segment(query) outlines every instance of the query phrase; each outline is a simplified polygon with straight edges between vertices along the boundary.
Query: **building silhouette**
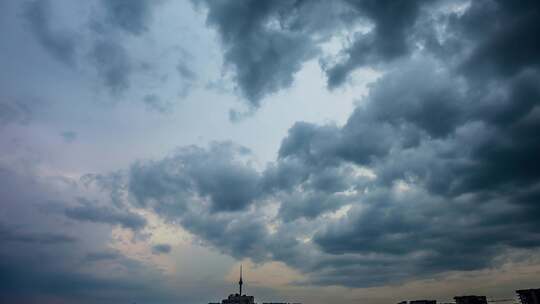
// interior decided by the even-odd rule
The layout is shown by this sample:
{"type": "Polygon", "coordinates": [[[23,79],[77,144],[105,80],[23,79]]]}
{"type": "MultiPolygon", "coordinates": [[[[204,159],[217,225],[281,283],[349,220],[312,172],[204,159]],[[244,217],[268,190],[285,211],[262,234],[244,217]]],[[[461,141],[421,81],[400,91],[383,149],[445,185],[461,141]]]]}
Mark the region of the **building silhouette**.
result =
{"type": "Polygon", "coordinates": [[[436,300],[412,300],[408,302],[406,301],[402,301],[397,304],[436,304],[436,300]]]}
{"type": "MultiPolygon", "coordinates": [[[[239,293],[234,294],[230,294],[227,298],[228,299],[222,299],[221,304],[255,304],[254,299],[254,297],[252,296],[243,295],[242,292],[243,281],[242,274],[242,264],[240,267],[240,278],[238,283],[239,285],[239,293]]],[[[219,304],[221,303],[217,302],[212,303],[212,302],[208,304],[219,304]]]]}
{"type": "Polygon", "coordinates": [[[436,300],[413,300],[408,303],[410,304],[436,304],[436,300]]]}
{"type": "MultiPolygon", "coordinates": [[[[242,293],[243,282],[242,271],[242,264],[240,267],[240,276],[238,284],[239,286],[239,292],[234,294],[230,294],[226,299],[224,299],[220,302],[211,302],[207,304],[257,304],[254,302],[254,298],[253,296],[249,296],[242,293]]],[[[261,303],[264,304],[288,304],[290,303],[280,302],[270,302],[266,303],[261,303]]],[[[300,303],[291,303],[294,304],[302,304],[300,303]]]]}
{"type": "Polygon", "coordinates": [[[454,297],[456,304],[488,304],[488,302],[486,296],[466,295],[468,296],[458,296],[454,297]]]}
{"type": "MultiPolygon", "coordinates": [[[[220,302],[211,302],[207,304],[256,304],[253,296],[249,296],[242,293],[243,286],[242,267],[240,265],[240,277],[238,282],[239,288],[239,293],[231,294],[220,302]]],[[[463,296],[454,296],[455,304],[488,304],[491,302],[508,302],[513,300],[511,299],[506,299],[490,300],[488,301],[486,296],[468,295],[463,296]]],[[[518,296],[521,304],[540,304],[540,288],[530,289],[515,290],[518,296]]],[[[423,299],[421,300],[401,301],[396,304],[437,304],[437,300],[431,300],[423,299]]],[[[274,302],[264,302],[261,304],[302,304],[300,303],[274,302]]],[[[444,304],[454,304],[453,302],[449,303],[441,303],[444,304]]]]}
{"type": "Polygon", "coordinates": [[[530,289],[516,290],[516,294],[517,293],[521,303],[524,304],[540,304],[540,288],[536,289],[530,289]]]}

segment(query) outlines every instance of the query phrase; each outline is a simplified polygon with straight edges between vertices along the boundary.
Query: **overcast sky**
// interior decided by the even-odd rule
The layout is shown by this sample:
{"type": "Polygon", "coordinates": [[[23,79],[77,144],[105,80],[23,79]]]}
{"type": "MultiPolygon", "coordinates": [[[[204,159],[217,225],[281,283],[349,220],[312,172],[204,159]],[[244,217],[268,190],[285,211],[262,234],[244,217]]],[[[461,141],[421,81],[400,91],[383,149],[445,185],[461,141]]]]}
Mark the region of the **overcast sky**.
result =
{"type": "Polygon", "coordinates": [[[540,287],[540,17],[539,1],[455,0],[424,1],[338,0],[216,1],[130,0],[76,1],[54,0],[26,1],[0,0],[0,303],[205,303],[219,300],[236,291],[240,263],[244,268],[244,290],[258,301],[378,304],[425,298],[448,301],[455,295],[480,294],[496,299],[513,298],[515,289],[540,287]]]}

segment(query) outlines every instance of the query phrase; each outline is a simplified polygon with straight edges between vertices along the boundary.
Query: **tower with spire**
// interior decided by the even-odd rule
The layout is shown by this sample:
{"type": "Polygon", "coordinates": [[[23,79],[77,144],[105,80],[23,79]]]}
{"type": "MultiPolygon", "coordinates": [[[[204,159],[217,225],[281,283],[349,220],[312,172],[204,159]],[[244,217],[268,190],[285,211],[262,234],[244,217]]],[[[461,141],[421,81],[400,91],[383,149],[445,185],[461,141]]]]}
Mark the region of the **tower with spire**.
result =
{"type": "Polygon", "coordinates": [[[240,266],[240,272],[239,287],[239,294],[241,297],[242,293],[242,287],[243,283],[242,276],[242,263],[240,266]]]}
{"type": "MultiPolygon", "coordinates": [[[[243,278],[242,265],[240,265],[240,274],[238,283],[239,287],[239,293],[229,295],[227,299],[222,299],[221,304],[255,304],[253,296],[244,295],[242,290],[243,286],[243,278]]],[[[221,303],[208,303],[211,304],[219,304],[221,303]]]]}
{"type": "MultiPolygon", "coordinates": [[[[230,294],[227,298],[222,300],[221,303],[219,302],[211,302],[207,304],[255,304],[256,304],[253,296],[244,295],[242,292],[243,284],[243,278],[242,263],[240,266],[239,281],[238,280],[239,289],[239,293],[234,294],[230,294]]],[[[280,302],[273,302],[269,303],[261,303],[264,304],[288,304],[290,303],[280,302]]],[[[297,304],[301,304],[299,303],[294,303],[297,304]]]]}

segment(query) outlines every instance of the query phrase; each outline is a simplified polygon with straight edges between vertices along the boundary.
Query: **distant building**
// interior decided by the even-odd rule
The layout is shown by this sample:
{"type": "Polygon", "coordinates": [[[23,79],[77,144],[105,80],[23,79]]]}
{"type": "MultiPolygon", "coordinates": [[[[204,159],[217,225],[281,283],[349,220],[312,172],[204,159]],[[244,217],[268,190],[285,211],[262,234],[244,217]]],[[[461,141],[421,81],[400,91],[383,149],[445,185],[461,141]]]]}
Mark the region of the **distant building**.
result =
{"type": "MultiPolygon", "coordinates": [[[[223,299],[221,302],[210,302],[209,304],[256,304],[254,301],[254,297],[243,294],[242,293],[243,280],[242,277],[242,266],[240,266],[240,278],[238,283],[239,285],[239,293],[229,295],[227,299],[223,299]]],[[[262,303],[265,304],[288,304],[290,303],[278,302],[274,302],[270,303],[262,303]]],[[[300,303],[291,303],[294,304],[302,304],[300,303]]]]}
{"type": "Polygon", "coordinates": [[[413,300],[408,302],[410,303],[408,304],[435,304],[437,303],[436,300],[413,300]]]}
{"type": "Polygon", "coordinates": [[[540,304],[540,289],[527,289],[523,290],[516,290],[516,292],[522,304],[540,304]]]}
{"type": "Polygon", "coordinates": [[[469,295],[467,296],[458,296],[454,297],[454,299],[456,302],[456,304],[489,304],[487,303],[487,299],[485,296],[481,296],[469,295]]]}
{"type": "Polygon", "coordinates": [[[227,299],[222,300],[221,304],[254,304],[254,297],[252,296],[243,295],[237,294],[233,294],[235,295],[229,295],[227,299]]]}
{"type": "Polygon", "coordinates": [[[402,301],[397,304],[408,304],[406,303],[413,304],[436,304],[436,300],[413,300],[408,302],[406,301],[402,301]]]}

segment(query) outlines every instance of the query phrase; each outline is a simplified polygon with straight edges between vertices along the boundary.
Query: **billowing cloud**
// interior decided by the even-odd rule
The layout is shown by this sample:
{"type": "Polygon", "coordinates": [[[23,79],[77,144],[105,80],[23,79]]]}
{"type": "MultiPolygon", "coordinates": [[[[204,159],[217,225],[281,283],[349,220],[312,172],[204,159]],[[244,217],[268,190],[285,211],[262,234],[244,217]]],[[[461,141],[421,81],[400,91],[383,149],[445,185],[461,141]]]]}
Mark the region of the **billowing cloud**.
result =
{"type": "MultiPolygon", "coordinates": [[[[471,72],[474,67],[461,68],[470,61],[485,66],[473,56],[502,33],[485,28],[490,35],[476,45],[463,44],[473,53],[463,50],[461,57],[446,63],[428,48],[406,60],[402,59],[370,87],[369,94],[342,126],[296,122],[282,142],[277,160],[260,172],[247,173],[239,163],[226,165],[212,161],[221,149],[211,146],[212,153],[200,152],[213,169],[198,166],[197,157],[182,158],[181,165],[167,159],[143,170],[132,168],[132,192],[144,201],[153,201],[153,209],[168,217],[179,218],[182,226],[219,249],[235,256],[247,256],[257,260],[279,260],[308,274],[310,282],[324,285],[371,286],[422,278],[447,272],[477,270],[493,266],[500,256],[515,249],[530,249],[540,247],[536,202],[540,176],[535,155],[540,152],[540,141],[536,133],[540,108],[539,73],[533,58],[513,63],[512,74],[507,74],[508,67],[490,76],[471,72]],[[312,250],[312,255],[300,264],[296,263],[304,251],[299,248],[312,250]],[[268,244],[288,244],[292,249],[284,253],[268,244]],[[220,191],[222,183],[218,177],[228,181],[225,192],[220,191]],[[234,215],[215,213],[226,210],[238,210],[234,215]],[[276,206],[278,211],[269,213],[270,206],[276,206]],[[266,252],[262,255],[258,247],[266,247],[266,252]],[[176,189],[190,189],[178,194],[176,189]],[[242,206],[233,208],[233,201],[242,206]]],[[[380,41],[366,44],[382,57],[376,60],[367,56],[366,63],[390,62],[409,53],[406,30],[411,30],[420,11],[419,4],[410,2],[401,15],[403,27],[390,29],[391,16],[385,16],[385,4],[358,3],[358,9],[375,21],[374,35],[381,34],[380,41]]],[[[461,29],[453,24],[456,18],[465,18],[479,7],[472,5],[461,16],[448,18],[450,29],[460,35],[461,29]]],[[[511,20],[530,22],[517,8],[511,20]]],[[[485,55],[495,65],[506,64],[497,59],[498,54],[485,55]]],[[[492,14],[502,14],[500,4],[485,3],[496,6],[492,14]]],[[[505,53],[506,49],[489,49],[494,53],[505,53]]]]}
{"type": "Polygon", "coordinates": [[[488,74],[484,77],[492,73],[510,76],[516,75],[524,68],[538,68],[539,61],[540,45],[532,36],[539,26],[538,17],[540,13],[537,4],[533,1],[521,1],[517,3],[508,3],[504,1],[479,1],[471,3],[471,7],[460,17],[455,17],[450,23],[461,36],[478,41],[463,64],[463,68],[470,72],[488,74]],[[506,25],[492,27],[492,22],[506,25]],[[481,20],[487,17],[493,22],[481,20]]]}
{"type": "Polygon", "coordinates": [[[360,18],[367,18],[372,23],[373,28],[367,33],[357,33],[352,45],[343,50],[343,55],[346,59],[330,67],[326,70],[328,77],[328,84],[329,88],[334,88],[344,83],[350,73],[358,67],[372,65],[382,62],[387,62],[397,58],[410,52],[412,43],[410,30],[414,26],[422,5],[425,1],[420,0],[406,1],[353,1],[346,1],[360,18]]]}
{"type": "Polygon", "coordinates": [[[209,151],[194,146],[182,149],[172,157],[156,163],[139,163],[132,167],[131,174],[130,189],[141,206],[151,204],[156,199],[162,202],[170,200],[170,206],[176,209],[180,212],[189,207],[191,203],[205,205],[213,212],[237,211],[247,208],[258,194],[258,187],[257,183],[258,173],[247,163],[242,162],[241,156],[246,156],[250,153],[246,148],[230,144],[219,145],[215,143],[209,151]]]}
{"type": "Polygon", "coordinates": [[[327,75],[329,88],[334,88],[343,84],[354,70],[388,62],[411,53],[415,48],[415,43],[422,40],[414,36],[414,27],[426,1],[415,1],[402,2],[388,1],[339,1],[335,2],[315,1],[308,2],[298,1],[274,1],[270,3],[260,3],[256,1],[243,1],[233,2],[211,1],[207,2],[208,11],[207,22],[218,30],[225,49],[224,57],[227,64],[232,66],[236,81],[242,93],[249,101],[252,106],[258,107],[264,97],[276,91],[290,87],[297,72],[305,62],[321,54],[321,45],[349,30],[353,36],[352,42],[344,45],[337,55],[321,60],[323,68],[327,75]],[[356,32],[352,29],[357,27],[363,28],[356,32]]]}
{"type": "Polygon", "coordinates": [[[242,93],[250,102],[252,106],[258,107],[262,98],[280,89],[289,87],[293,81],[293,75],[300,70],[303,62],[313,57],[317,51],[311,37],[306,33],[308,29],[303,19],[302,13],[307,10],[315,16],[313,4],[290,1],[281,1],[269,2],[249,1],[228,2],[224,1],[207,1],[208,10],[207,23],[218,30],[225,48],[224,55],[226,63],[233,67],[236,81],[242,93]]]}

